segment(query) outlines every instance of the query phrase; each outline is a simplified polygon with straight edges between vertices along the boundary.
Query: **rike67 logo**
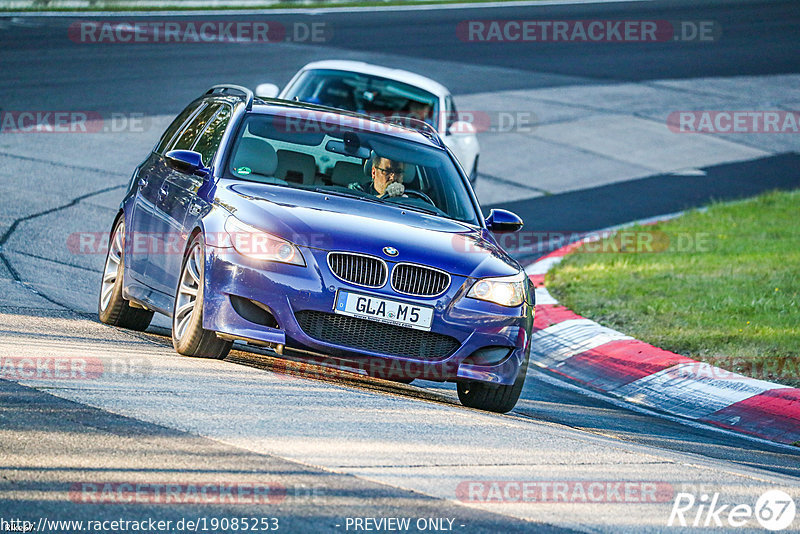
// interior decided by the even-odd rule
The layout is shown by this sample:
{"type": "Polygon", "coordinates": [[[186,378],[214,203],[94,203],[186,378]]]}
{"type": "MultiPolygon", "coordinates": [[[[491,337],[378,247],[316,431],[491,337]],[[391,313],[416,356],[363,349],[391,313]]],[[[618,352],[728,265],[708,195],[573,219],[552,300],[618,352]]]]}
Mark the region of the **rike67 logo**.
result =
{"type": "Polygon", "coordinates": [[[789,494],[781,490],[768,490],[759,497],[754,506],[744,503],[727,503],[720,497],[720,493],[716,492],[711,495],[703,493],[698,497],[692,493],[677,493],[675,497],[667,525],[671,527],[755,527],[754,520],[762,527],[771,531],[779,531],[792,527],[796,514],[796,504],[789,494]]]}

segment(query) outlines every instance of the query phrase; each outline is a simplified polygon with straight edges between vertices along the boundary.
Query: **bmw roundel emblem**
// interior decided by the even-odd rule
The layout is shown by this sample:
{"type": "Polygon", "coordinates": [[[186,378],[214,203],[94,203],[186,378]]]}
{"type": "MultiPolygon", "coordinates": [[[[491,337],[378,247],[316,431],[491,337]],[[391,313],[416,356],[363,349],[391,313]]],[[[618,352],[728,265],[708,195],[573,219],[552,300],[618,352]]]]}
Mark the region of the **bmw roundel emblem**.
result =
{"type": "Polygon", "coordinates": [[[383,252],[387,255],[393,257],[398,255],[398,250],[392,247],[388,246],[383,248],[383,252]]]}

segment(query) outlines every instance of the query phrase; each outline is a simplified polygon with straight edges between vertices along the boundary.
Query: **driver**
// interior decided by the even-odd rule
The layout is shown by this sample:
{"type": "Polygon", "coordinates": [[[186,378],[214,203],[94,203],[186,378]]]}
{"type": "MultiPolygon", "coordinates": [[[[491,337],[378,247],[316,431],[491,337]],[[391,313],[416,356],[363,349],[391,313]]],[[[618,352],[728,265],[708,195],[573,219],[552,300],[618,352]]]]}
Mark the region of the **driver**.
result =
{"type": "Polygon", "coordinates": [[[368,193],[383,198],[403,196],[405,189],[402,183],[405,169],[405,163],[395,161],[373,154],[371,158],[371,181],[363,183],[355,182],[349,184],[348,188],[368,193]]]}
{"type": "Polygon", "coordinates": [[[406,108],[411,117],[425,122],[435,127],[431,118],[431,105],[427,103],[410,100],[407,105],[406,108]]]}

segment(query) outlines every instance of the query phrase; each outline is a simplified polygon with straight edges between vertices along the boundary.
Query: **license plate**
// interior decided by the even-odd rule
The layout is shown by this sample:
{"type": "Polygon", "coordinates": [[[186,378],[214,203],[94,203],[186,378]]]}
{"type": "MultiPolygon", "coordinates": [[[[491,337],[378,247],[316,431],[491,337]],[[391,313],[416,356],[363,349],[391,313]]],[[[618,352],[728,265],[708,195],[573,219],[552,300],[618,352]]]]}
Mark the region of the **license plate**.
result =
{"type": "Polygon", "coordinates": [[[334,310],[337,313],[354,317],[426,331],[430,331],[433,315],[433,308],[356,293],[340,290],[338,294],[334,310]]]}

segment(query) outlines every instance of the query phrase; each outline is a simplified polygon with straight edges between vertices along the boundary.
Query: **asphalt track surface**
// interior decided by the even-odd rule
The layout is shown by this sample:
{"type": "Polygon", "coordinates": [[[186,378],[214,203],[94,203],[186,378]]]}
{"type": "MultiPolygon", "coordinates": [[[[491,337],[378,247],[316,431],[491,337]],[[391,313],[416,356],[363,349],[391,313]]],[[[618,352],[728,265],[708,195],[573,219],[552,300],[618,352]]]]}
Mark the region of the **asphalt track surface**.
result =
{"type": "MultiPolygon", "coordinates": [[[[4,109],[29,109],[38,105],[53,109],[80,104],[88,109],[173,114],[190,97],[220,79],[252,87],[268,78],[281,86],[307,61],[329,57],[334,50],[341,59],[363,51],[390,67],[406,68],[439,80],[457,94],[582,84],[716,76],[736,76],[796,73],[799,48],[797,37],[797,5],[792,2],[724,1],[697,1],[594,4],[537,7],[508,7],[364,13],[324,13],[311,15],[209,16],[207,20],[275,20],[290,29],[294,23],[325,23],[331,34],[323,43],[236,46],[203,44],[130,46],[120,45],[81,45],[64,38],[64,27],[85,17],[34,22],[2,33],[4,109]],[[467,19],[561,19],[712,21],[723,27],[721,39],[712,46],[698,42],[630,43],[537,43],[533,53],[527,43],[465,43],[456,36],[455,25],[467,19]]],[[[118,20],[149,20],[122,15],[118,20]]]]}
{"type": "MultiPolygon", "coordinates": [[[[174,115],[185,103],[213,83],[224,81],[252,86],[267,79],[283,84],[306,61],[331,57],[364,59],[417,71],[443,81],[457,96],[515,89],[601,84],[655,79],[796,73],[800,71],[799,11],[793,2],[663,2],[543,7],[268,16],[286,23],[308,20],[327,22],[334,31],[329,42],[312,44],[275,44],[264,47],[219,45],[80,45],[65,38],[70,19],[5,20],[0,51],[0,105],[4,110],[87,109],[102,112],[140,112],[150,116],[174,115]],[[633,44],[543,44],[533,53],[519,45],[466,45],[454,36],[454,24],[467,19],[622,18],[719,21],[725,38],[713,47],[693,43],[633,44]]],[[[631,521],[573,510],[577,520],[557,511],[534,523],[521,521],[507,510],[465,507],[403,483],[378,483],[368,474],[332,468],[323,462],[296,462],[198,432],[176,430],[179,426],[125,416],[125,409],[96,409],[92,401],[73,403],[70,388],[28,387],[1,380],[0,516],[111,518],[116,516],[174,518],[191,515],[228,516],[251,510],[239,506],[87,505],[64,498],[73,483],[106,479],[187,481],[278,479],[298,493],[269,510],[284,519],[287,531],[342,530],[334,525],[349,516],[459,517],[463,531],[541,531],[577,528],[637,531],[639,508],[627,509],[631,521]]],[[[159,132],[146,132],[121,149],[114,140],[89,144],[81,139],[34,136],[0,137],[3,209],[0,215],[0,271],[4,344],[25,351],[83,343],[111,351],[129,346],[142,351],[169,351],[168,340],[160,327],[140,337],[98,325],[90,312],[103,258],[76,257],[63,249],[69,231],[105,231],[134,164],[141,159],[159,132]]],[[[729,487],[731,473],[763,486],[796,485],[800,476],[800,453],[779,447],[637,411],[559,384],[551,377],[531,371],[518,407],[508,416],[487,416],[457,407],[452,388],[425,382],[408,387],[347,375],[301,381],[310,391],[342,399],[331,413],[337,418],[348,411],[347,395],[365,396],[377,405],[391,401],[432,415],[444,410],[456,419],[462,415],[515,428],[533,428],[548,439],[529,452],[532,464],[566,445],[553,436],[569,435],[577,445],[575,455],[541,470],[574,469],[594,462],[621,466],[635,453],[651,458],[655,467],[679,465],[680,481],[729,487]],[[599,458],[590,451],[609,446],[619,455],[599,458]]],[[[790,154],[712,167],[703,180],[688,177],[678,185],[672,176],[659,176],[505,204],[523,215],[529,228],[587,231],[700,205],[717,198],[739,198],[765,190],[800,186],[798,155],[790,154]]],[[[276,359],[238,350],[209,371],[237,379],[256,369],[275,369],[276,359]]],[[[446,438],[413,425],[402,429],[434,443],[446,438]]],[[[198,406],[205,404],[203,388],[188,392],[198,406]]],[[[629,476],[653,476],[644,463],[629,476]]],[[[314,418],[299,407],[294,419],[314,418]]],[[[246,403],[245,399],[225,398],[226,404],[246,403]]]]}

